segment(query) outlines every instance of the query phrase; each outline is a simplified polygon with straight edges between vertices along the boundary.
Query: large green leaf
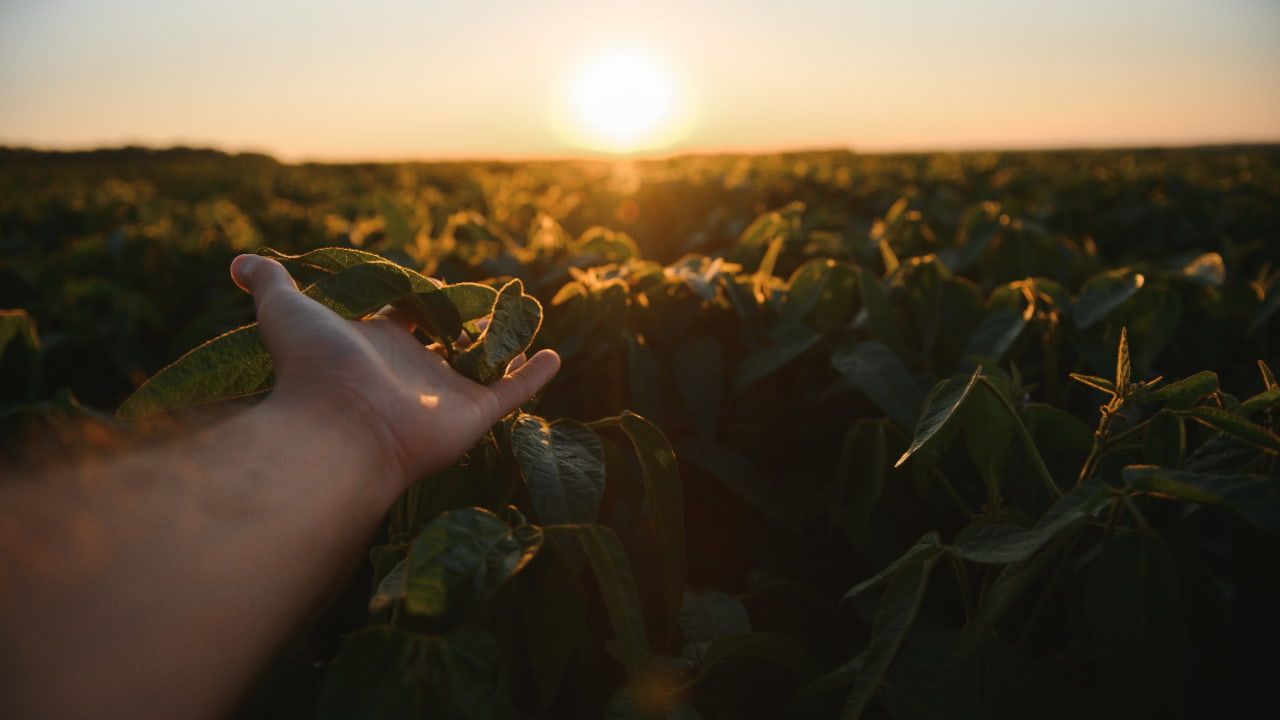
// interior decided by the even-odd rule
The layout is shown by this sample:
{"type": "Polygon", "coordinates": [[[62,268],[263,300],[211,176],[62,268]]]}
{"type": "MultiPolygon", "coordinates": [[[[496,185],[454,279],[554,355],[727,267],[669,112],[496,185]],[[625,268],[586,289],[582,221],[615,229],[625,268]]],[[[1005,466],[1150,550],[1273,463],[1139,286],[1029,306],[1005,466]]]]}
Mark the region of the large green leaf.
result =
{"type": "Polygon", "coordinates": [[[1198,400],[1218,390],[1219,386],[1218,376],[1212,371],[1202,371],[1181,380],[1171,383],[1145,394],[1139,399],[1143,402],[1158,403],[1190,403],[1198,400]]]}
{"type": "Polygon", "coordinates": [[[831,364],[851,384],[871,400],[896,423],[907,429],[914,427],[924,396],[915,379],[899,357],[887,345],[874,341],[858,342],[850,340],[840,344],[832,355],[831,364]]]}
{"type": "Polygon", "coordinates": [[[1117,535],[1105,545],[1100,556],[1093,563],[1082,597],[1092,660],[1106,697],[1104,702],[1114,717],[1139,718],[1175,717],[1183,714],[1187,679],[1188,643],[1186,619],[1183,614],[1181,580],[1172,555],[1156,535],[1144,533],[1117,535]]]}
{"type": "Polygon", "coordinates": [[[542,319],[542,307],[536,299],[523,293],[523,284],[518,280],[512,280],[501,289],[494,303],[492,317],[484,332],[470,347],[455,358],[454,367],[472,380],[486,384],[492,383],[503,376],[510,361],[530,347],[539,329],[542,319]]]}
{"type": "Polygon", "coordinates": [[[735,394],[739,393],[792,362],[818,343],[822,339],[821,335],[809,327],[801,325],[792,325],[779,333],[772,344],[753,351],[742,358],[735,371],[733,386],[735,394]]]}
{"type": "Polygon", "coordinates": [[[988,313],[970,335],[964,354],[968,357],[978,357],[998,361],[1002,359],[1027,326],[1033,314],[1034,307],[1028,305],[1025,311],[1020,312],[1009,308],[996,308],[988,313]]]}
{"type": "Polygon", "coordinates": [[[229,332],[198,346],[152,376],[120,406],[116,414],[123,419],[136,419],[160,412],[257,394],[269,390],[273,382],[273,366],[269,355],[261,340],[256,323],[229,332]]]}
{"type": "Polygon", "coordinates": [[[1273,454],[1280,453],[1280,437],[1263,426],[1253,423],[1245,418],[1223,409],[1211,406],[1198,406],[1187,412],[1190,417],[1207,426],[1231,435],[1273,454]]]}
{"type": "Polygon", "coordinates": [[[907,354],[907,345],[903,338],[897,322],[893,317],[887,293],[880,279],[868,269],[859,267],[857,271],[858,278],[857,283],[862,306],[866,312],[869,325],[876,338],[900,356],[907,354]]]}
{"type": "Polygon", "coordinates": [[[389,626],[373,626],[346,637],[340,651],[330,664],[322,692],[317,703],[316,719],[321,720],[378,720],[395,717],[420,717],[425,713],[428,700],[420,677],[413,671],[417,656],[422,650],[419,637],[389,626]]]}
{"type": "Polygon", "coordinates": [[[281,261],[330,273],[335,273],[348,268],[371,262],[389,262],[386,258],[371,252],[348,248],[332,247],[321,248],[295,255],[289,255],[269,247],[263,247],[256,251],[256,254],[281,261]]]}
{"type": "Polygon", "coordinates": [[[981,367],[968,376],[959,375],[942,382],[931,393],[916,425],[914,438],[910,446],[895,463],[895,467],[900,466],[913,455],[926,446],[956,415],[977,384],[981,374],[981,367]]]}
{"type": "Polygon", "coordinates": [[[960,407],[959,418],[970,457],[985,482],[988,492],[988,505],[993,508],[998,507],[1002,496],[1001,483],[1011,453],[1015,418],[1006,410],[1003,402],[991,387],[983,386],[969,394],[960,407]]]}
{"type": "MultiPolygon", "coordinates": [[[[269,390],[273,380],[271,360],[262,343],[255,323],[229,332],[198,346],[152,376],[120,406],[116,414],[123,419],[134,419],[160,412],[257,394],[269,390]]],[[[380,261],[351,266],[326,277],[305,290],[305,294],[347,319],[359,319],[387,305],[419,293],[435,293],[440,291],[428,279],[392,263],[380,261]]]]}
{"type": "Polygon", "coordinates": [[[841,599],[842,604],[850,601],[858,595],[880,584],[908,565],[916,564],[931,559],[944,549],[941,543],[938,533],[930,531],[923,536],[901,556],[883,570],[872,577],[855,585],[841,599]]]}
{"type": "Polygon", "coordinates": [[[837,467],[837,475],[833,484],[833,520],[842,513],[848,525],[848,529],[860,547],[871,541],[871,523],[873,511],[884,489],[888,465],[885,420],[871,420],[863,418],[856,421],[845,434],[837,467]]]}
{"type": "Polygon", "coordinates": [[[1238,414],[1247,416],[1251,413],[1274,409],[1280,405],[1280,388],[1272,388],[1243,400],[1237,410],[1238,414]]]}
{"type": "Polygon", "coordinates": [[[561,539],[579,546],[585,554],[591,566],[613,628],[615,640],[615,656],[632,676],[642,673],[649,664],[650,656],[649,644],[644,627],[644,618],[630,562],[622,544],[608,527],[592,524],[546,526],[542,529],[548,538],[561,539]]]}
{"type": "Polygon", "coordinates": [[[880,688],[919,611],[936,557],[904,565],[894,573],[877,607],[873,623],[871,639],[863,655],[862,665],[841,713],[841,720],[856,720],[861,717],[868,703],[880,688]]]}
{"type": "Polygon", "coordinates": [[[781,321],[785,323],[799,323],[808,321],[818,330],[829,330],[846,324],[852,316],[857,306],[858,296],[856,272],[852,266],[829,259],[814,259],[805,263],[792,274],[789,283],[789,288],[780,313],[781,321]]]}
{"type": "Polygon", "coordinates": [[[1127,268],[1119,268],[1095,275],[1084,284],[1079,295],[1074,303],[1073,312],[1076,326],[1080,329],[1087,329],[1102,320],[1132,297],[1143,287],[1145,280],[1144,275],[1132,271],[1127,268]]]}
{"type": "Polygon", "coordinates": [[[544,524],[594,523],[605,486],[605,457],[603,444],[593,430],[576,421],[564,419],[551,423],[533,415],[521,414],[511,428],[511,448],[518,462],[539,520],[544,524]]]}
{"type": "Polygon", "coordinates": [[[685,587],[685,538],[683,488],[675,455],[666,438],[656,426],[634,413],[624,412],[618,419],[618,425],[631,442],[641,467],[645,494],[645,512],[648,523],[654,528],[660,547],[666,587],[663,593],[665,617],[674,619],[680,611],[685,587]]]}
{"type": "Polygon", "coordinates": [[[1201,504],[1222,506],[1230,509],[1252,524],[1269,529],[1280,529],[1280,477],[1240,474],[1220,474],[1180,471],[1162,467],[1136,465],[1124,468],[1123,477],[1126,484],[1135,490],[1166,495],[1201,504]]]}
{"type": "Polygon", "coordinates": [[[972,561],[993,564],[1006,564],[1025,560],[1060,534],[1098,512],[1107,502],[1109,491],[1102,483],[1089,482],[1064,495],[1048,510],[1032,528],[992,524],[971,525],[959,532],[950,547],[955,554],[972,561]]]}
{"type": "Polygon", "coordinates": [[[411,613],[431,617],[442,617],[464,611],[486,601],[494,590],[525,566],[541,548],[542,536],[537,527],[525,526],[513,529],[491,512],[478,508],[464,508],[442,514],[429,523],[411,544],[406,567],[405,609],[411,613]]]}

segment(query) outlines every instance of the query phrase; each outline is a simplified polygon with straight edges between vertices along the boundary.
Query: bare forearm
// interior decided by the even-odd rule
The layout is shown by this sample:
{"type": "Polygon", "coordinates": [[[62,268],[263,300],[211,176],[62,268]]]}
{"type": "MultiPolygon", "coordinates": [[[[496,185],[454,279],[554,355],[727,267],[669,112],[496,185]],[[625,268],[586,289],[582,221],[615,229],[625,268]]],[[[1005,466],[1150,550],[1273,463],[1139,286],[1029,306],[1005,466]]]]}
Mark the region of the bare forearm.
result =
{"type": "Polygon", "coordinates": [[[304,413],[271,399],[213,427],[152,450],[77,465],[35,482],[10,483],[0,489],[0,503],[6,507],[0,530],[0,639],[11,668],[8,698],[26,698],[29,715],[59,716],[188,717],[225,711],[226,705],[363,544],[391,497],[388,471],[365,435],[350,432],[351,418],[309,408],[304,413]],[[64,678],[77,678],[76,693],[62,692],[64,678]]]}

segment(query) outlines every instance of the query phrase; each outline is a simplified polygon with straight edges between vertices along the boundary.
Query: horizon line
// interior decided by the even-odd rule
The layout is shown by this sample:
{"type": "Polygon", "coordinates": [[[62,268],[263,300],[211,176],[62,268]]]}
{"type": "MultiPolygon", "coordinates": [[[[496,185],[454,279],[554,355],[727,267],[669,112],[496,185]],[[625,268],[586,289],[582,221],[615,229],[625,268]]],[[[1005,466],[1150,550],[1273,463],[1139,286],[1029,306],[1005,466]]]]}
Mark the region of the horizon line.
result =
{"type": "Polygon", "coordinates": [[[1016,143],[1005,146],[993,146],[981,143],[944,145],[909,145],[860,149],[854,145],[824,144],[705,148],[685,148],[619,153],[603,151],[582,151],[578,153],[512,153],[500,155],[458,153],[352,156],[289,156],[258,147],[185,142],[155,143],[127,141],[86,145],[47,145],[0,140],[0,152],[27,152],[35,154],[68,155],[134,150],[162,153],[182,150],[218,153],[229,157],[258,155],[266,157],[281,165],[358,165],[394,164],[611,162],[646,162],[705,157],[739,157],[836,153],[871,156],[1052,152],[1085,152],[1159,150],[1186,150],[1239,147],[1244,148],[1280,146],[1280,135],[1272,138],[1242,139],[1208,138],[1186,141],[1140,143],[1121,140],[1113,142],[1016,143]]]}

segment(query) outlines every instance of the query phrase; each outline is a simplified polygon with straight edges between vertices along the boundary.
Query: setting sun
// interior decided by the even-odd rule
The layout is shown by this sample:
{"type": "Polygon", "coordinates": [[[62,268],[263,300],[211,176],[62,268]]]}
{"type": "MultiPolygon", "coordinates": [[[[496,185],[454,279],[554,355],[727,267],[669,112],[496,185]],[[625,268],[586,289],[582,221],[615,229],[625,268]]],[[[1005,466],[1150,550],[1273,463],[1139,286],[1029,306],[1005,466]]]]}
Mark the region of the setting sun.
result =
{"type": "Polygon", "coordinates": [[[591,59],[573,78],[568,99],[569,111],[566,133],[573,144],[591,149],[622,153],[661,147],[672,143],[681,132],[681,94],[681,89],[673,73],[654,57],[635,50],[614,50],[591,59]]]}

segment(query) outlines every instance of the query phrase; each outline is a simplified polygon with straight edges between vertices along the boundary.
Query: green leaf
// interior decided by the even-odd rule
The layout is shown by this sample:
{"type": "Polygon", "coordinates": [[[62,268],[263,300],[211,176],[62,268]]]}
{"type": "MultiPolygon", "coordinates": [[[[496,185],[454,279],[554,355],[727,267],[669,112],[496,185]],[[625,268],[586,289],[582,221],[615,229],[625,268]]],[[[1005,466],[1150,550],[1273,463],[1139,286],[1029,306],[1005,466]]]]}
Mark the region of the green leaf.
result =
{"type": "Polygon", "coordinates": [[[1002,494],[1000,486],[1005,467],[1011,454],[1015,420],[1005,408],[993,389],[984,385],[975,392],[971,392],[960,408],[960,421],[970,458],[986,483],[988,507],[995,508],[1000,505],[1002,494]]]}
{"type": "Polygon", "coordinates": [[[1114,384],[1118,392],[1122,395],[1127,395],[1131,377],[1131,367],[1127,328],[1122,327],[1117,352],[1115,379],[1114,384]]]}
{"type": "Polygon", "coordinates": [[[1001,360],[1028,325],[1033,313],[1034,308],[1028,304],[1026,312],[1019,312],[1009,308],[997,308],[988,313],[974,330],[969,339],[964,352],[965,357],[978,357],[997,361],[1001,360]]]}
{"type": "Polygon", "coordinates": [[[921,355],[927,357],[933,352],[944,317],[944,290],[950,275],[946,267],[932,255],[904,259],[903,271],[897,277],[905,290],[907,303],[911,310],[911,316],[919,337],[921,355]]]}
{"type": "Polygon", "coordinates": [[[431,717],[447,720],[494,720],[510,717],[511,709],[504,689],[499,686],[499,647],[489,629],[473,625],[461,625],[439,635],[416,635],[388,626],[374,626],[349,635],[328,670],[323,688],[316,704],[316,719],[331,720],[431,717]]]}
{"type": "Polygon", "coordinates": [[[917,615],[927,587],[929,575],[936,558],[932,556],[921,561],[907,564],[895,572],[877,607],[873,623],[871,640],[863,654],[863,663],[841,713],[842,720],[858,720],[872,697],[877,693],[917,615]]]}
{"type": "Polygon", "coordinates": [[[965,627],[960,646],[956,654],[958,659],[966,658],[983,644],[1007,612],[1036,577],[1040,575],[1049,561],[1056,556],[1053,550],[1066,535],[1058,535],[1050,540],[1049,545],[1040,552],[1033,553],[1024,560],[1005,565],[988,590],[982,594],[982,601],[977,612],[965,627]]]}
{"type": "Polygon", "coordinates": [[[485,602],[494,591],[529,562],[542,546],[542,535],[535,526],[525,526],[513,529],[491,512],[478,508],[465,508],[441,514],[427,524],[411,545],[407,562],[405,609],[410,613],[436,618],[447,616],[485,602]]]}
{"type": "Polygon", "coordinates": [[[335,273],[348,268],[371,262],[389,262],[386,258],[371,252],[347,248],[330,247],[321,248],[297,255],[286,254],[269,247],[263,247],[256,251],[256,254],[281,261],[330,273],[335,273]]]}
{"type": "Polygon", "coordinates": [[[644,503],[647,520],[655,530],[660,547],[666,581],[664,596],[664,617],[675,619],[682,605],[685,581],[685,540],[683,488],[675,455],[665,436],[657,427],[635,413],[625,412],[618,419],[619,426],[631,442],[641,466],[645,493],[644,503]]]}
{"type": "Polygon", "coordinates": [[[607,527],[593,524],[547,526],[542,529],[549,538],[561,538],[578,544],[585,553],[595,575],[614,633],[617,651],[615,655],[632,676],[640,675],[649,663],[650,653],[640,602],[629,560],[620,541],[607,527]]]}
{"type": "Polygon", "coordinates": [[[792,362],[818,343],[823,338],[820,334],[806,326],[787,326],[786,330],[779,333],[773,344],[753,351],[742,358],[734,373],[733,392],[737,394],[792,362]]]}
{"type": "Polygon", "coordinates": [[[405,597],[407,585],[407,559],[402,558],[381,580],[369,602],[369,613],[376,613],[388,608],[405,597]]]}
{"type": "Polygon", "coordinates": [[[1102,320],[1132,297],[1143,287],[1145,280],[1144,275],[1132,271],[1127,268],[1117,268],[1094,276],[1085,283],[1073,307],[1075,323],[1079,329],[1087,329],[1102,320]]]}
{"type": "Polygon", "coordinates": [[[465,323],[488,316],[493,311],[498,292],[491,287],[476,283],[458,283],[444,286],[439,289],[453,304],[461,321],[465,323]]]}
{"type": "Polygon", "coordinates": [[[1251,422],[1240,416],[1217,407],[1207,406],[1198,406],[1186,412],[1189,416],[1207,426],[1229,434],[1273,454],[1280,453],[1280,438],[1266,428],[1251,422]]]}
{"type": "Polygon", "coordinates": [[[372,626],[346,637],[340,651],[329,666],[323,688],[317,704],[316,720],[382,719],[396,717],[420,717],[425,714],[427,699],[419,677],[411,671],[422,644],[413,634],[388,626],[372,626]]]}
{"type": "MultiPolygon", "coordinates": [[[[680,398],[700,437],[708,441],[714,440],[721,413],[723,372],[721,347],[717,339],[710,335],[698,335],[677,346],[671,357],[674,377],[680,398]]],[[[656,385],[643,389],[650,394],[656,385]]]]}
{"type": "Polygon", "coordinates": [[[950,547],[955,554],[972,561],[990,564],[1004,564],[1024,561],[1060,534],[1101,510],[1107,503],[1110,491],[1104,484],[1089,481],[1060,498],[1040,519],[1033,528],[991,524],[972,525],[960,531],[950,547]]]}
{"type": "Polygon", "coordinates": [[[818,258],[808,261],[795,270],[789,281],[789,288],[780,313],[781,323],[800,323],[808,320],[818,330],[827,330],[846,325],[856,309],[858,294],[856,272],[852,266],[829,259],[818,258]]]}
{"type": "Polygon", "coordinates": [[[916,543],[901,556],[883,570],[872,577],[852,587],[841,599],[841,604],[845,604],[863,592],[877,586],[905,567],[925,561],[932,558],[943,550],[939,534],[931,531],[922,536],[916,543]]]}
{"type": "Polygon", "coordinates": [[[928,398],[916,426],[913,442],[895,463],[894,467],[900,467],[908,459],[923,448],[947,425],[967,399],[981,376],[981,366],[968,376],[958,375],[938,384],[928,398]]]}
{"type": "MultiPolygon", "coordinates": [[[[261,341],[255,323],[226,333],[195,348],[155,374],[121,405],[116,414],[123,419],[135,419],[160,412],[262,393],[270,389],[273,379],[271,359],[261,341]]],[[[396,301],[420,292],[427,293],[438,292],[437,287],[424,277],[390,262],[378,261],[352,266],[325,277],[305,290],[304,294],[331,309],[345,319],[358,319],[396,301]]]]}
{"type": "Polygon", "coordinates": [[[1273,388],[1250,397],[1243,401],[1237,409],[1237,412],[1241,415],[1246,416],[1256,412],[1270,410],[1280,405],[1280,388],[1273,388]]]}
{"type": "Polygon", "coordinates": [[[322,279],[304,291],[306,295],[332,310],[345,319],[360,319],[396,301],[420,294],[440,292],[438,287],[426,277],[389,261],[374,261],[351,266],[322,279]]]}
{"type": "Polygon", "coordinates": [[[544,524],[594,523],[605,486],[605,465],[604,448],[598,436],[588,427],[574,420],[564,419],[549,424],[544,419],[522,413],[515,421],[511,430],[511,448],[519,465],[539,520],[544,524]]]}
{"type": "Polygon", "coordinates": [[[1070,373],[1069,377],[1073,380],[1111,395],[1116,395],[1117,391],[1112,381],[1107,379],[1091,375],[1087,375],[1076,373],[1070,373]]]}
{"type": "Polygon", "coordinates": [[[899,356],[905,356],[907,346],[896,321],[893,317],[886,290],[878,277],[869,270],[859,267],[857,271],[857,283],[862,306],[866,311],[871,330],[877,339],[889,347],[899,356]]]}
{"type": "Polygon", "coordinates": [[[890,418],[902,427],[908,429],[915,426],[924,395],[915,379],[899,357],[888,346],[876,341],[857,342],[850,340],[840,344],[832,355],[831,364],[851,384],[878,406],[890,418]]]}
{"type": "Polygon", "coordinates": [[[549,549],[542,552],[521,572],[511,580],[512,602],[508,606],[515,616],[515,630],[522,635],[523,658],[514,658],[512,681],[530,685],[540,707],[545,707],[552,702],[563,684],[565,670],[590,632],[586,620],[589,611],[587,597],[578,578],[580,568],[571,568],[563,554],[549,549]]]}
{"type": "Polygon", "coordinates": [[[523,293],[523,284],[517,278],[504,285],[496,298],[491,321],[481,336],[466,350],[455,357],[454,368],[476,382],[490,384],[503,376],[510,361],[530,346],[539,329],[542,319],[542,307],[536,299],[523,293]]]}
{"type": "Polygon", "coordinates": [[[1180,577],[1174,559],[1156,535],[1137,533],[1117,536],[1105,545],[1101,554],[1093,563],[1083,595],[1083,609],[1097,674],[1106,695],[1105,704],[1117,717],[1173,717],[1183,715],[1188,655],[1187,621],[1183,614],[1180,577]]]}
{"type": "Polygon", "coordinates": [[[1147,393],[1143,394],[1140,400],[1145,403],[1192,403],[1220,389],[1217,373],[1209,371],[1202,371],[1183,379],[1147,393]]]}
{"type": "Polygon", "coordinates": [[[1174,468],[1180,467],[1185,459],[1186,447],[1186,431],[1182,420],[1177,414],[1165,411],[1161,411],[1152,417],[1147,427],[1144,437],[1143,460],[1150,464],[1174,468]]]}
{"type": "Polygon", "coordinates": [[[1267,529],[1280,529],[1280,479],[1275,476],[1261,476],[1241,474],[1219,474],[1179,471],[1161,467],[1135,465],[1124,468],[1122,472],[1124,483],[1134,490],[1162,494],[1201,504],[1223,506],[1233,511],[1252,524],[1267,529]]]}
{"type": "Polygon", "coordinates": [[[854,422],[845,435],[837,468],[837,474],[833,487],[833,521],[837,512],[847,507],[846,515],[850,531],[861,545],[870,541],[872,513],[883,492],[888,466],[885,425],[887,420],[870,420],[863,418],[854,422]]]}
{"type": "Polygon", "coordinates": [[[273,381],[273,366],[269,355],[261,340],[255,323],[229,332],[198,346],[152,376],[120,405],[116,416],[126,420],[137,419],[160,412],[257,394],[269,390],[273,381]]]}

